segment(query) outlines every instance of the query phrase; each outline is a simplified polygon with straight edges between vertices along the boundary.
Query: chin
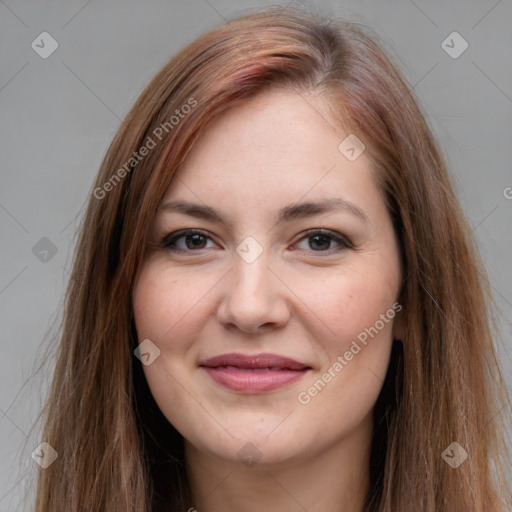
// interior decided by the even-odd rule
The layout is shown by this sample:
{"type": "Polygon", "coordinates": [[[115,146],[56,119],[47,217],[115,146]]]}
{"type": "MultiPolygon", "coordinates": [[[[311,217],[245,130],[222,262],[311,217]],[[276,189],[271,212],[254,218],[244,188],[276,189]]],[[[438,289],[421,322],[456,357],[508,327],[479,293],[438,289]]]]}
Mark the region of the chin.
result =
{"type": "Polygon", "coordinates": [[[292,432],[284,429],[278,432],[276,428],[280,422],[273,422],[272,426],[267,425],[267,422],[262,422],[259,428],[255,428],[254,423],[245,427],[239,423],[236,429],[231,429],[226,425],[227,430],[233,435],[231,436],[222,429],[222,439],[216,439],[212,436],[204,437],[205,432],[197,433],[198,437],[188,441],[197,450],[228,463],[245,466],[251,468],[257,465],[261,470],[268,467],[285,466],[298,461],[304,457],[311,455],[314,450],[314,441],[299,437],[296,432],[292,432]]]}

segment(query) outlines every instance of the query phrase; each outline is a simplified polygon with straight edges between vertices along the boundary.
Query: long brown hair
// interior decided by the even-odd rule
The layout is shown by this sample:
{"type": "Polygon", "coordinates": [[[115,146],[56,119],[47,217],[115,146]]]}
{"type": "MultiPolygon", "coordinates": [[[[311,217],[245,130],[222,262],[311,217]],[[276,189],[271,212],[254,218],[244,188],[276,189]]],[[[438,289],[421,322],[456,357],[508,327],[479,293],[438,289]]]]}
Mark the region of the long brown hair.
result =
{"type": "Polygon", "coordinates": [[[45,420],[43,437],[60,455],[52,465],[38,472],[36,512],[135,511],[186,510],[192,505],[184,467],[182,438],[164,417],[153,399],[134,351],[138,343],[133,321],[131,297],[133,283],[144,260],[148,234],[158,203],[197,138],[218,115],[270,87],[281,87],[297,92],[322,91],[335,121],[364,142],[377,182],[383,190],[400,242],[404,278],[400,299],[404,329],[403,343],[395,343],[386,381],[374,410],[374,431],[370,473],[372,479],[364,510],[384,512],[426,511],[475,512],[503,511],[510,502],[503,466],[507,454],[504,428],[496,411],[508,400],[495,355],[492,299],[486,275],[437,143],[405,79],[385,53],[374,32],[345,20],[331,20],[289,7],[257,11],[232,20],[197,39],[169,61],[144,90],[122,124],[105,157],[83,218],[67,295],[53,383],[43,412],[45,420]],[[441,455],[455,441],[469,456],[456,470],[441,455]]]}

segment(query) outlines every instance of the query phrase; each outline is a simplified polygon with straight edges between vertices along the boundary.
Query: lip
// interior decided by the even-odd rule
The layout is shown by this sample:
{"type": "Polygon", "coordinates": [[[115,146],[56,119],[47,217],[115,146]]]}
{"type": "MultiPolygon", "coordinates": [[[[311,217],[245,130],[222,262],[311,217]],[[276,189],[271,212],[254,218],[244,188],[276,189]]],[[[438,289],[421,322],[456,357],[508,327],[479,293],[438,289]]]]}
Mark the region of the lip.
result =
{"type": "Polygon", "coordinates": [[[271,391],[280,388],[301,378],[312,368],[306,364],[287,357],[273,354],[264,353],[253,355],[247,355],[236,353],[230,353],[217,356],[201,362],[199,367],[204,369],[215,382],[231,390],[250,394],[254,394],[271,391]]]}

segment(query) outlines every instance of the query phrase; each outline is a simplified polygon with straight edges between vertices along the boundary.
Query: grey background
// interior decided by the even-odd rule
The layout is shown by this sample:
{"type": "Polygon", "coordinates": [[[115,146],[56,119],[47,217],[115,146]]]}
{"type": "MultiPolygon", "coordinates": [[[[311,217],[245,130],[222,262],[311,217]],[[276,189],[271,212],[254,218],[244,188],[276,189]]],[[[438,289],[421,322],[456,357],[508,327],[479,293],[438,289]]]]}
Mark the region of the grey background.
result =
{"type": "MultiPolygon", "coordinates": [[[[35,464],[29,456],[40,441],[37,429],[30,429],[51,376],[49,372],[33,373],[49,341],[45,336],[58,316],[76,237],[78,221],[104,153],[125,114],[149,80],[174,53],[207,30],[238,12],[269,4],[262,1],[194,0],[184,2],[107,0],[35,1],[0,0],[1,75],[0,79],[1,151],[0,223],[2,236],[2,263],[0,273],[0,297],[2,329],[0,368],[0,512],[30,509],[23,495],[30,486],[35,464]],[[45,60],[31,48],[31,43],[45,30],[58,42],[58,49],[45,60]],[[32,249],[44,236],[51,240],[58,251],[45,262],[32,249]]],[[[512,303],[511,234],[512,200],[506,198],[507,187],[512,187],[512,63],[512,2],[508,0],[451,1],[401,0],[336,2],[326,0],[307,4],[311,10],[331,13],[370,26],[383,38],[390,53],[408,78],[444,150],[460,196],[483,253],[499,309],[498,317],[503,335],[498,342],[502,364],[511,388],[512,303]],[[470,44],[467,50],[455,60],[446,53],[440,43],[455,30],[470,44]]]]}

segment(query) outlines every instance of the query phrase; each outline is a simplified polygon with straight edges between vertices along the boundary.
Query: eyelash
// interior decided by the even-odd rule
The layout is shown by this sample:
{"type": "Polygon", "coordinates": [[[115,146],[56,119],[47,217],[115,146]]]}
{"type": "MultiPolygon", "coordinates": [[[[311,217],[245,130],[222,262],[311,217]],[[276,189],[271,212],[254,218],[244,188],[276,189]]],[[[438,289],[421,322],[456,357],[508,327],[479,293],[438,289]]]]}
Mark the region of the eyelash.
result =
{"type": "MultiPolygon", "coordinates": [[[[206,232],[195,229],[191,229],[187,230],[183,230],[172,233],[165,236],[160,243],[160,247],[171,252],[180,254],[187,253],[198,252],[205,248],[195,250],[193,249],[184,249],[176,248],[175,244],[178,240],[187,236],[199,235],[203,237],[211,240],[211,238],[206,232]]],[[[321,235],[331,239],[341,245],[333,250],[339,252],[348,249],[353,249],[354,247],[352,243],[345,237],[339,235],[335,232],[324,229],[317,228],[306,231],[304,234],[298,241],[299,242],[310,237],[321,235]]],[[[311,251],[317,253],[327,253],[331,254],[332,248],[331,249],[316,251],[311,251]]]]}

